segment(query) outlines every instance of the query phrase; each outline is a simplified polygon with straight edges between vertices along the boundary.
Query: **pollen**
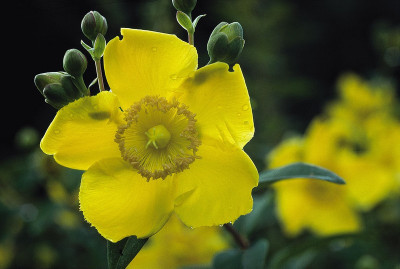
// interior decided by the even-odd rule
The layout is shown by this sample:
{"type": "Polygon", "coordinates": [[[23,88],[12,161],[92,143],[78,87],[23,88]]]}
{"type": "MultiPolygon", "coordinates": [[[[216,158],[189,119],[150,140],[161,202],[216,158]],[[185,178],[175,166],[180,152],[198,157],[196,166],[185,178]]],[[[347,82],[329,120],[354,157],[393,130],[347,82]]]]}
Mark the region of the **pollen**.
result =
{"type": "Polygon", "coordinates": [[[201,143],[197,132],[195,114],[189,111],[187,106],[175,100],[169,101],[165,97],[151,96],[146,96],[138,102],[133,104],[129,109],[125,110],[125,122],[119,126],[115,136],[115,141],[118,143],[122,158],[131,164],[134,169],[149,181],[151,179],[165,178],[169,175],[181,172],[190,167],[188,166],[200,157],[196,154],[198,147],[201,143]]]}

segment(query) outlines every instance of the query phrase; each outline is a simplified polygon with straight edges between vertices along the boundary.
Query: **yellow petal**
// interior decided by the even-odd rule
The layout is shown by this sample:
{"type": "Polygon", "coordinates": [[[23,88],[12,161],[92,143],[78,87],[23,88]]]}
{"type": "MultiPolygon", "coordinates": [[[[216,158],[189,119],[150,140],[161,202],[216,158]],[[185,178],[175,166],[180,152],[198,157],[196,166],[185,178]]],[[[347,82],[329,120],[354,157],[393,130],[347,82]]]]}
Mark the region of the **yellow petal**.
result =
{"type": "Polygon", "coordinates": [[[360,220],[355,210],[350,207],[343,199],[342,201],[334,204],[332,202],[332,206],[328,208],[316,206],[310,211],[310,214],[307,219],[308,221],[307,226],[311,229],[316,233],[320,235],[327,236],[337,234],[353,233],[358,231],[362,228],[360,220]]]}
{"type": "Polygon", "coordinates": [[[203,142],[203,145],[199,146],[198,154],[201,158],[197,160],[191,165],[189,169],[177,175],[176,179],[176,183],[178,187],[178,192],[181,196],[176,199],[175,206],[175,211],[184,223],[190,227],[209,226],[221,225],[225,223],[234,221],[240,216],[251,212],[253,203],[251,192],[254,187],[258,185],[258,173],[256,168],[251,160],[244,151],[235,146],[228,144],[210,145],[203,142]]]}
{"type": "Polygon", "coordinates": [[[114,140],[118,124],[122,118],[122,112],[120,111],[117,97],[113,94],[109,92],[102,92],[95,96],[82,98],[69,104],[58,111],[53,121],[46,132],[40,144],[41,149],[47,154],[54,155],[55,160],[60,164],[67,167],[75,169],[85,170],[96,161],[104,158],[121,156],[118,147],[114,140]]]}
{"type": "Polygon", "coordinates": [[[149,239],[149,240],[128,266],[127,269],[178,269],[178,268],[210,264],[214,255],[220,251],[229,248],[228,238],[225,238],[223,231],[218,227],[202,227],[195,229],[191,229],[185,225],[173,214],[164,227],[156,234],[149,239]]]}
{"type": "Polygon", "coordinates": [[[112,91],[117,94],[123,107],[127,108],[147,95],[157,95],[166,96],[170,90],[175,88],[197,68],[197,52],[194,47],[172,35],[142,30],[126,29],[121,29],[122,41],[117,37],[110,41],[107,45],[104,55],[104,65],[107,81],[110,86],[112,91]]]}
{"type": "Polygon", "coordinates": [[[381,164],[369,159],[356,156],[343,156],[340,160],[341,175],[345,178],[348,194],[352,203],[361,210],[369,210],[383,200],[388,197],[391,192],[395,189],[396,185],[394,176],[391,170],[381,164]]]}
{"type": "Polygon", "coordinates": [[[309,179],[292,179],[294,180],[280,181],[273,185],[276,192],[276,200],[278,215],[283,225],[285,231],[288,235],[293,236],[297,235],[302,231],[306,229],[311,229],[314,233],[322,235],[329,235],[354,232],[360,229],[360,222],[357,214],[348,203],[345,196],[346,192],[345,186],[309,179]]]}
{"type": "Polygon", "coordinates": [[[227,63],[215,63],[202,68],[196,71],[193,77],[186,80],[180,87],[178,93],[181,102],[189,106],[189,110],[196,114],[199,131],[202,136],[229,142],[237,145],[241,148],[254,136],[254,127],[252,111],[249,97],[246,85],[239,65],[234,66],[234,72],[229,72],[227,63]]]}
{"type": "Polygon", "coordinates": [[[83,212],[85,219],[95,227],[103,237],[113,242],[118,241],[128,236],[135,235],[140,238],[151,236],[163,227],[173,210],[174,196],[174,190],[171,177],[168,177],[164,180],[151,180],[149,182],[135,171],[128,163],[119,158],[101,160],[93,165],[83,174],[79,197],[80,201],[80,207],[83,212]]]}

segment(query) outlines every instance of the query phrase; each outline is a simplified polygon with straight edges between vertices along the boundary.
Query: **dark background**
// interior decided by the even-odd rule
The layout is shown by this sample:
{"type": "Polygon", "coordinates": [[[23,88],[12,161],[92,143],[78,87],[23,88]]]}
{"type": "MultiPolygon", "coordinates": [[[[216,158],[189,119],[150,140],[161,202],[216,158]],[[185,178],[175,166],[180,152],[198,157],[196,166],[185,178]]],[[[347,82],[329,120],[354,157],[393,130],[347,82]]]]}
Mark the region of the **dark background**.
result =
{"type": "MultiPolygon", "coordinates": [[[[62,70],[62,61],[65,51],[77,47],[89,57],[80,44],[81,40],[90,43],[80,31],[82,17],[91,10],[96,10],[107,18],[109,29],[106,35],[107,41],[117,36],[121,27],[138,28],[176,34],[180,39],[187,40],[186,34],[175,20],[175,11],[170,0],[117,1],[113,0],[68,0],[56,1],[26,0],[2,3],[2,37],[1,62],[2,66],[1,111],[2,116],[0,166],[0,258],[5,249],[10,251],[8,256],[13,257],[8,268],[106,268],[106,241],[84,221],[76,199],[76,191],[79,187],[81,172],[63,168],[54,163],[52,157],[46,157],[37,146],[40,140],[56,113],[55,109],[48,105],[33,83],[34,76],[39,73],[62,70]],[[31,128],[24,143],[17,139],[27,127],[31,128]],[[75,216],[65,220],[59,217],[64,211],[75,216]],[[61,185],[68,198],[57,192],[57,182],[61,185]]],[[[245,48],[239,60],[244,74],[251,98],[256,131],[255,136],[245,148],[260,170],[265,168],[265,155],[284,138],[292,133],[303,133],[312,118],[321,113],[326,104],[336,98],[336,83],[339,76],[347,72],[354,72],[366,79],[383,78],[391,82],[399,95],[400,71],[400,0],[349,0],[345,1],[329,0],[199,0],[192,16],[207,14],[198,24],[195,35],[195,43],[199,56],[199,68],[208,62],[206,46],[209,35],[218,22],[240,22],[244,30],[245,48]]],[[[382,237],[375,241],[361,241],[355,244],[352,251],[343,250],[339,258],[329,252],[320,256],[316,268],[346,268],[355,268],[348,260],[354,261],[371,249],[379,250],[390,258],[396,258],[399,234],[393,234],[393,229],[384,227],[378,231],[382,237]],[[380,241],[385,247],[373,246],[380,241]]],[[[268,239],[280,246],[285,246],[290,242],[281,233],[271,210],[266,213],[272,224],[268,228],[268,239]]],[[[94,63],[89,59],[89,67],[83,78],[88,85],[95,77],[94,63]]]]}
{"type": "MultiPolygon", "coordinates": [[[[194,37],[199,56],[199,67],[205,65],[208,60],[206,45],[210,33],[220,21],[239,21],[244,28],[245,48],[239,60],[243,70],[254,105],[253,106],[256,130],[255,137],[247,147],[252,157],[258,159],[257,164],[261,168],[265,153],[288,132],[303,132],[312,117],[321,112],[323,106],[336,95],[335,84],[338,76],[347,71],[353,71],[365,77],[383,76],[398,83],[400,74],[399,59],[399,33],[400,5],[398,0],[369,1],[361,0],[339,1],[334,0],[308,1],[282,0],[199,1],[192,15],[208,14],[199,23],[194,37]],[[397,46],[396,60],[392,56],[392,62],[385,61],[389,50],[397,46]],[[397,38],[393,33],[397,28],[397,38]]],[[[33,83],[34,76],[39,73],[62,70],[62,60],[65,50],[72,48],[83,49],[80,44],[81,39],[88,43],[80,30],[81,19],[89,10],[96,10],[107,18],[109,27],[106,37],[107,41],[118,35],[120,27],[139,28],[177,34],[181,39],[186,40],[186,34],[175,21],[175,11],[169,0],[139,1],[92,0],[82,1],[52,1],[27,0],[18,1],[2,12],[13,15],[3,25],[7,33],[2,36],[7,49],[3,49],[3,63],[8,71],[2,80],[7,82],[3,90],[3,98],[2,114],[7,125],[2,128],[2,159],[15,154],[14,138],[16,131],[25,126],[34,127],[41,136],[56,113],[55,109],[43,102],[43,98],[33,83]]],[[[88,85],[95,77],[94,64],[90,64],[84,78],[88,85]]]]}

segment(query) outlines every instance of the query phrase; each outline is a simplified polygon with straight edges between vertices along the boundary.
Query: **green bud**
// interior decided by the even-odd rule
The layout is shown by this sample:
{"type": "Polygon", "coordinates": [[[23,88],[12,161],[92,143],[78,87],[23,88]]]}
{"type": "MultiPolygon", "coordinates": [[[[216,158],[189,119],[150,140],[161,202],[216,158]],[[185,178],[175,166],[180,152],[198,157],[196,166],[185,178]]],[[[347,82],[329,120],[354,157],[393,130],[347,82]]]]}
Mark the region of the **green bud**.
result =
{"type": "Polygon", "coordinates": [[[69,49],[71,50],[67,50],[64,56],[63,61],[63,67],[66,72],[71,75],[77,78],[82,76],[85,71],[86,71],[87,65],[87,60],[84,54],[78,50],[76,49],[69,49]]]}
{"type": "Polygon", "coordinates": [[[34,83],[38,89],[45,98],[45,101],[57,109],[58,109],[67,104],[86,95],[85,92],[80,91],[77,86],[77,82],[75,78],[65,72],[49,72],[36,75],[34,79],[34,83]]]}
{"type": "Polygon", "coordinates": [[[243,38],[243,30],[240,24],[236,22],[229,24],[225,22],[220,22],[222,23],[218,24],[211,34],[207,45],[207,49],[210,59],[209,64],[213,63],[218,61],[228,63],[231,69],[237,61],[243,49],[245,42],[243,38]]]}
{"type": "Polygon", "coordinates": [[[63,76],[60,81],[61,85],[64,89],[70,101],[72,101],[80,98],[86,95],[86,92],[80,92],[82,91],[78,88],[76,84],[77,84],[76,79],[71,76],[67,74],[68,75],[63,76]]]}
{"type": "Polygon", "coordinates": [[[87,38],[93,42],[95,42],[96,39],[99,33],[100,34],[105,35],[108,29],[107,21],[106,20],[99,12],[95,11],[89,11],[84,17],[81,23],[81,27],[82,31],[87,38]]]}
{"type": "Polygon", "coordinates": [[[92,53],[92,57],[95,61],[101,59],[101,58],[103,55],[106,45],[106,41],[103,35],[99,33],[94,43],[94,45],[92,53]]]}
{"type": "Polygon", "coordinates": [[[63,73],[61,72],[46,72],[48,73],[44,73],[36,75],[34,79],[34,83],[39,91],[40,91],[42,95],[45,87],[46,86],[49,84],[56,83],[60,83],[61,78],[63,75],[63,73]]]}
{"type": "Polygon", "coordinates": [[[68,96],[64,88],[59,84],[48,84],[44,89],[43,93],[45,97],[45,102],[53,106],[54,108],[59,109],[66,105],[71,101],[68,96]]]}
{"type": "Polygon", "coordinates": [[[172,3],[176,10],[181,11],[187,14],[190,14],[195,7],[197,2],[197,0],[172,0],[172,3]]]}

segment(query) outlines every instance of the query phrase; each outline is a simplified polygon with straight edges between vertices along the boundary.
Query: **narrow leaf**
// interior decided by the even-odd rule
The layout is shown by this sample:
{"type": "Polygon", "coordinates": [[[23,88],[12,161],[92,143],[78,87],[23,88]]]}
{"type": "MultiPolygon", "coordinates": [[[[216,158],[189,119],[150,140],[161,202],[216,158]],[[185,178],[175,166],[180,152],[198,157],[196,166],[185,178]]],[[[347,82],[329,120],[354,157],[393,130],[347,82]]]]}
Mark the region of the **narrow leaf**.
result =
{"type": "Polygon", "coordinates": [[[200,15],[195,18],[193,22],[193,28],[196,28],[197,25],[199,20],[201,20],[199,19],[203,17],[207,15],[206,14],[202,14],[204,15],[200,15]]]}
{"type": "Polygon", "coordinates": [[[261,239],[243,253],[242,260],[242,264],[244,269],[262,269],[265,267],[266,259],[267,254],[269,245],[267,240],[263,239],[261,239]]]}
{"type": "Polygon", "coordinates": [[[108,265],[109,269],[125,269],[141,249],[144,245],[147,242],[148,238],[142,239],[138,239],[134,236],[131,236],[120,241],[116,243],[107,242],[107,249],[108,265]]]}
{"type": "Polygon", "coordinates": [[[239,249],[229,249],[231,250],[224,251],[219,253],[213,258],[212,267],[214,269],[243,269],[241,262],[242,258],[242,251],[239,249]]]}
{"type": "Polygon", "coordinates": [[[180,11],[177,11],[176,16],[176,18],[178,22],[187,32],[192,33],[194,32],[194,28],[191,20],[188,15],[180,11]]]}
{"type": "Polygon", "coordinates": [[[299,178],[303,178],[316,179],[330,182],[338,184],[345,184],[345,181],[340,177],[331,171],[321,167],[315,165],[304,163],[298,162],[278,168],[265,171],[260,173],[259,186],[262,187],[268,186],[270,184],[281,180],[299,178]]]}
{"type": "Polygon", "coordinates": [[[109,269],[113,269],[115,268],[117,263],[118,263],[118,260],[122,254],[122,251],[125,246],[128,239],[129,238],[125,238],[115,243],[113,243],[109,241],[107,241],[107,253],[108,267],[109,269]]]}
{"type": "Polygon", "coordinates": [[[97,83],[98,79],[97,76],[90,84],[88,87],[90,90],[91,87],[97,83]]]}

